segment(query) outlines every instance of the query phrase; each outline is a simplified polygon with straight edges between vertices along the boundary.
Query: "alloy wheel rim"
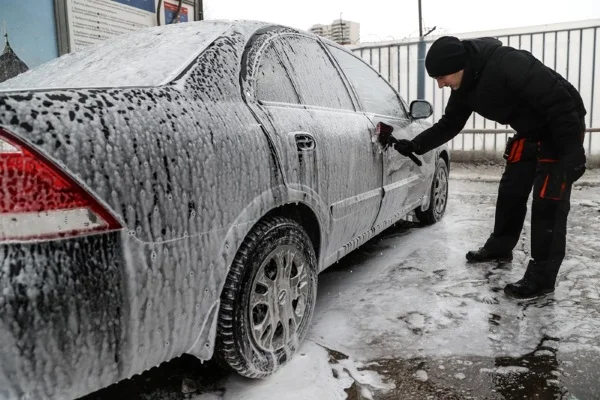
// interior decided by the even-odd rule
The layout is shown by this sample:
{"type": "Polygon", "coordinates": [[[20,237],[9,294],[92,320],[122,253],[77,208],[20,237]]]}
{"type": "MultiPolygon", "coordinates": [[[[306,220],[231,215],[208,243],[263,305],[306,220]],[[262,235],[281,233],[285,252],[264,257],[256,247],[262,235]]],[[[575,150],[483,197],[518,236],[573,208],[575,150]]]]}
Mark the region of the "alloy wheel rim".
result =
{"type": "Polygon", "coordinates": [[[436,178],[434,183],[433,200],[434,212],[437,218],[442,215],[444,211],[446,206],[447,198],[448,180],[443,168],[439,168],[436,174],[436,178]]]}
{"type": "Polygon", "coordinates": [[[310,289],[308,273],[308,262],[303,254],[294,245],[286,245],[278,247],[268,255],[261,265],[252,285],[249,304],[251,330],[254,340],[264,351],[276,351],[281,349],[295,337],[307,312],[307,301],[310,289]]]}

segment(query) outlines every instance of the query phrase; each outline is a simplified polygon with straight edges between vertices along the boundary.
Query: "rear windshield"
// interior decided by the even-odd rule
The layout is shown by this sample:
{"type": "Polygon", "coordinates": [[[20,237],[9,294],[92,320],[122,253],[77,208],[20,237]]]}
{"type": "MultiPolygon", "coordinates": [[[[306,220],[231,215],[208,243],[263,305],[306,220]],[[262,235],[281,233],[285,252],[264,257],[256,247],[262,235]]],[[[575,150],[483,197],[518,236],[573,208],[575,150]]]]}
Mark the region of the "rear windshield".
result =
{"type": "Polygon", "coordinates": [[[119,36],[60,57],[6,81],[0,84],[0,91],[72,88],[90,88],[156,86],[168,83],[178,76],[199,54],[231,25],[223,21],[198,21],[151,28],[119,36]]]}

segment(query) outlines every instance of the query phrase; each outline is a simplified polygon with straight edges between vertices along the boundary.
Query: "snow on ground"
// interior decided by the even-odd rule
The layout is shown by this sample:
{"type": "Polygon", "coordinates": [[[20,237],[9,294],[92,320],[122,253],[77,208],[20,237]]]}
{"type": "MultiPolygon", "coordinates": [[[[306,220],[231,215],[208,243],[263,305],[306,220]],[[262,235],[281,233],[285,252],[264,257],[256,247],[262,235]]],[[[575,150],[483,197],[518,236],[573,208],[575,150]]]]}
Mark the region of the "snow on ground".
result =
{"type": "MultiPolygon", "coordinates": [[[[533,302],[531,308],[504,297],[502,290],[505,284],[521,278],[529,255],[529,216],[512,264],[502,266],[467,264],[463,254],[482,245],[489,234],[493,224],[496,185],[452,179],[448,215],[439,223],[430,227],[399,231],[396,235],[393,228],[384,234],[378,245],[357,250],[365,256],[363,262],[322,275],[320,283],[320,296],[310,337],[327,347],[363,360],[386,357],[392,348],[394,356],[409,357],[416,355],[516,355],[533,350],[538,343],[540,331],[563,338],[563,345],[574,341],[580,346],[589,341],[591,347],[596,348],[596,333],[600,327],[599,309],[589,306],[598,300],[600,278],[598,253],[600,246],[598,235],[587,235],[595,230],[585,222],[600,219],[599,207],[587,207],[588,203],[598,197],[581,198],[582,191],[574,190],[568,253],[562,269],[557,292],[544,308],[538,308],[541,302],[533,302]],[[502,316],[502,329],[491,329],[489,318],[493,314],[502,316]]],[[[600,194],[598,188],[589,188],[585,195],[600,194]]],[[[469,170],[460,171],[465,179],[469,170]]]]}
{"type": "MultiPolygon", "coordinates": [[[[497,186],[501,170],[496,166],[453,165],[450,183],[450,200],[445,218],[434,226],[422,227],[410,222],[402,222],[366,244],[320,275],[317,305],[311,330],[298,353],[286,367],[264,380],[251,380],[232,375],[224,377],[217,390],[199,388],[191,398],[195,400],[343,399],[456,398],[589,398],[600,391],[600,299],[600,235],[596,232],[600,222],[600,170],[589,171],[573,191],[566,259],[560,273],[556,293],[539,300],[519,301],[506,298],[502,291],[505,284],[521,279],[529,254],[529,214],[512,264],[467,264],[464,253],[482,245],[492,229],[497,186]]],[[[169,397],[150,394],[146,399],[165,399],[169,397]]]]}
{"type": "MultiPolygon", "coordinates": [[[[225,394],[223,399],[249,400],[253,399],[270,400],[288,399],[293,400],[316,399],[321,398],[335,400],[342,400],[346,398],[344,389],[350,387],[353,381],[349,376],[342,376],[338,379],[333,377],[327,351],[312,341],[306,341],[301,347],[297,354],[288,365],[291,368],[283,368],[267,380],[252,380],[233,375],[227,381],[225,394]]],[[[212,400],[210,396],[215,396],[211,393],[193,397],[193,400],[212,400]]]]}
{"type": "MultiPolygon", "coordinates": [[[[506,356],[519,357],[535,351],[544,337],[559,338],[554,345],[562,352],[587,350],[600,353],[600,308],[598,303],[600,283],[599,235],[588,235],[596,230],[585,221],[600,221],[600,187],[600,171],[589,171],[573,195],[568,254],[563,266],[555,295],[543,300],[523,302],[506,298],[502,291],[505,284],[521,278],[529,256],[529,216],[512,265],[501,266],[468,264],[463,257],[466,251],[481,246],[492,229],[496,192],[500,171],[497,166],[456,165],[451,175],[450,200],[446,218],[432,227],[390,230],[370,244],[320,276],[319,295],[312,329],[299,357],[281,372],[267,381],[255,383],[232,378],[224,399],[273,399],[284,393],[294,393],[285,398],[322,399],[346,398],[341,389],[349,387],[346,374],[336,383],[327,369],[347,371],[361,386],[389,390],[393,384],[362,365],[371,360],[391,358],[434,357],[506,356]],[[319,346],[334,350],[350,357],[343,365],[327,366],[328,356],[319,346]],[[356,376],[360,366],[362,376],[356,376]]],[[[516,374],[527,372],[526,367],[502,366],[482,369],[481,373],[516,374]]],[[[427,380],[426,372],[417,372],[416,380],[427,380]]],[[[464,379],[464,374],[456,372],[455,379],[464,379]]]]}

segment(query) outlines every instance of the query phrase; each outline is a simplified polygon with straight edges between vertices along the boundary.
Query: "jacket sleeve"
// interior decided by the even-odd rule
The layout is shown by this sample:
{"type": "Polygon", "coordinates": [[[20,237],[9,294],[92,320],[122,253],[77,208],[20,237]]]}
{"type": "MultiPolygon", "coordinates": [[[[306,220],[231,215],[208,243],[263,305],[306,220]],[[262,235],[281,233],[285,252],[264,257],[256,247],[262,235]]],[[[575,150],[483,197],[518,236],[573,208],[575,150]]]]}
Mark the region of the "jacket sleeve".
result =
{"type": "Polygon", "coordinates": [[[581,124],[575,101],[569,91],[552,71],[528,53],[521,51],[511,51],[504,56],[501,61],[501,67],[504,72],[507,85],[512,92],[526,101],[541,114],[546,118],[553,141],[560,156],[577,151],[582,146],[581,139],[581,124]]]}
{"type": "Polygon", "coordinates": [[[417,147],[416,153],[420,155],[424,154],[431,150],[436,148],[454,138],[462,129],[466,123],[472,112],[465,104],[458,99],[456,94],[453,92],[450,97],[443,116],[438,122],[415,137],[412,141],[417,147]]]}

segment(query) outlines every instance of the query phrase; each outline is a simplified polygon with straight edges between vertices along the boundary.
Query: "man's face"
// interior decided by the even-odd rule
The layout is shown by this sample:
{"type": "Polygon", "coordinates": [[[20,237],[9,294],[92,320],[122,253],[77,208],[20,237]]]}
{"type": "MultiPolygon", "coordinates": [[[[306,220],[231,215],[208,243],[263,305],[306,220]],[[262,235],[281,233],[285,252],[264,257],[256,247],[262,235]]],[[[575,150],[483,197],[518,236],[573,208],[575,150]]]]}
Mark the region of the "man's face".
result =
{"type": "Polygon", "coordinates": [[[463,76],[464,70],[461,70],[457,72],[452,74],[436,77],[435,79],[438,84],[438,88],[449,87],[453,90],[458,90],[461,84],[463,76]]]}

